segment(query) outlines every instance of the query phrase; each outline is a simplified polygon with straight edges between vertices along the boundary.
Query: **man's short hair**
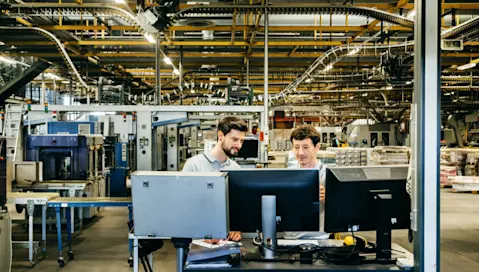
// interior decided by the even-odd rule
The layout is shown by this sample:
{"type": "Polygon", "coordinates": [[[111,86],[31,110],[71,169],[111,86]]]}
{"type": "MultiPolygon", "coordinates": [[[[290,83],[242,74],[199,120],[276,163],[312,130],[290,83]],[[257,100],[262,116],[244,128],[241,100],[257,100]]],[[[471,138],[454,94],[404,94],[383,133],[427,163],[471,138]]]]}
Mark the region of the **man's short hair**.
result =
{"type": "Polygon", "coordinates": [[[218,131],[222,131],[224,135],[227,135],[232,129],[237,130],[242,132],[246,132],[248,129],[247,125],[245,121],[239,118],[232,116],[228,117],[226,117],[221,120],[218,125],[218,131]]]}
{"type": "Polygon", "coordinates": [[[320,135],[316,128],[311,125],[302,125],[293,130],[293,131],[290,137],[291,142],[293,142],[293,139],[298,140],[311,139],[314,146],[316,146],[320,141],[320,135]]]}

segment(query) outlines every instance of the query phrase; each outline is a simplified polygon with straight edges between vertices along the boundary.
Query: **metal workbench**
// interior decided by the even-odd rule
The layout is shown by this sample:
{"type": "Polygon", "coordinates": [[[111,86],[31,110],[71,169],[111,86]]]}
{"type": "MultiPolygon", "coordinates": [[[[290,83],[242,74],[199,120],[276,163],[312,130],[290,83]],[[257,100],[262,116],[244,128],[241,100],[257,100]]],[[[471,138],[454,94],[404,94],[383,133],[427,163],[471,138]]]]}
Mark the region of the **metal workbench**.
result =
{"type": "MultiPolygon", "coordinates": [[[[36,183],[32,185],[16,185],[12,188],[17,191],[25,190],[34,191],[43,191],[47,190],[58,191],[66,191],[68,197],[77,197],[82,196],[87,186],[94,186],[94,181],[84,180],[48,180],[40,183],[36,183]]],[[[75,232],[74,219],[75,219],[74,210],[72,210],[72,215],[70,220],[71,232],[73,233],[75,232]]],[[[84,211],[80,210],[79,215],[79,230],[81,231],[82,226],[83,222],[83,212],[84,211]]]]}
{"type": "MultiPolygon", "coordinates": [[[[36,205],[42,206],[42,237],[41,244],[44,257],[46,253],[46,217],[47,203],[51,200],[59,197],[59,193],[31,193],[13,192],[11,193],[7,193],[7,204],[22,205],[27,205],[26,209],[28,217],[28,234],[29,238],[28,242],[29,256],[29,262],[33,267],[36,263],[34,256],[33,226],[34,210],[36,205]]],[[[20,245],[24,244],[26,242],[12,242],[13,244],[20,245]]]]}
{"type": "MultiPolygon", "coordinates": [[[[49,201],[47,205],[49,207],[55,208],[57,224],[57,235],[59,256],[58,261],[60,267],[64,267],[65,263],[63,257],[63,249],[61,223],[61,208],[66,208],[67,225],[68,247],[68,254],[69,260],[73,260],[74,256],[72,248],[72,233],[70,225],[71,211],[73,208],[96,207],[128,207],[129,211],[129,221],[132,221],[132,202],[131,197],[61,197],[49,201]]],[[[129,249],[130,255],[129,262],[133,260],[132,242],[129,239],[129,249]]]]}

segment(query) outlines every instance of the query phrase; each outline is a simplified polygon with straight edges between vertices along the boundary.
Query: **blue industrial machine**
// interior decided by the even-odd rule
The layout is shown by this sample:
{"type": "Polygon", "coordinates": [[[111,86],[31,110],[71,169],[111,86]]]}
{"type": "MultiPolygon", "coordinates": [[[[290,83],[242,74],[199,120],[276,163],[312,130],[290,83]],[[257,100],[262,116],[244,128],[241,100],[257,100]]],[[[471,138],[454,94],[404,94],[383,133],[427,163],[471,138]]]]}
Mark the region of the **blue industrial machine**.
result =
{"type": "Polygon", "coordinates": [[[111,197],[117,197],[126,196],[130,195],[130,191],[127,187],[127,179],[131,169],[130,166],[129,142],[115,142],[115,151],[114,155],[115,157],[115,165],[110,168],[109,174],[107,177],[107,194],[111,197]]]}
{"type": "Polygon", "coordinates": [[[48,125],[48,134],[78,134],[82,135],[89,134],[96,134],[97,132],[96,126],[96,122],[82,121],[71,122],[71,121],[67,122],[59,121],[57,122],[49,122],[48,125]]]}
{"type": "Polygon", "coordinates": [[[89,144],[86,136],[78,135],[44,135],[40,136],[28,136],[27,141],[26,161],[39,161],[43,162],[43,180],[86,180],[89,176],[89,144]]]}

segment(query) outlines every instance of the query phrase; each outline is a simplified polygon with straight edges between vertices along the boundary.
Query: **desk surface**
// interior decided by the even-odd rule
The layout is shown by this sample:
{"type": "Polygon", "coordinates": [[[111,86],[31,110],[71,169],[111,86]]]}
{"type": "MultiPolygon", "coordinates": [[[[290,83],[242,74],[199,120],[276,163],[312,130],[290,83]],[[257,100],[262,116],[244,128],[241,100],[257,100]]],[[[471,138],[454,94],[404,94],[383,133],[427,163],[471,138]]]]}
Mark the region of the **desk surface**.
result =
{"type": "MultiPolygon", "coordinates": [[[[200,272],[209,271],[222,271],[226,272],[231,271],[237,271],[242,270],[252,272],[269,270],[285,272],[296,271],[333,271],[337,272],[358,271],[384,272],[389,271],[397,271],[404,270],[395,265],[365,264],[358,266],[338,265],[328,264],[322,260],[318,260],[311,265],[296,263],[274,262],[270,263],[264,262],[246,262],[242,261],[239,267],[211,269],[212,268],[204,269],[191,269],[185,268],[185,271],[193,272],[196,271],[200,272]]],[[[412,254],[397,244],[392,244],[392,248],[406,253],[399,256],[392,256],[394,257],[413,258],[412,254]]],[[[252,250],[251,246],[247,245],[247,250],[252,250]]]]}

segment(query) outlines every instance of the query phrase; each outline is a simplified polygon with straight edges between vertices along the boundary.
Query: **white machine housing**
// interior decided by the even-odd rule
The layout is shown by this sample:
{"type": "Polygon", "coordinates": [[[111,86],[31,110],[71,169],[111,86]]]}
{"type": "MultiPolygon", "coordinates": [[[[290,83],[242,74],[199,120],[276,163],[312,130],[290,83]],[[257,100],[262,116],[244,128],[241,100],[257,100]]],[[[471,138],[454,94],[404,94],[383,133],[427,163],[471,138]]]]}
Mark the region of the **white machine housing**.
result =
{"type": "Polygon", "coordinates": [[[229,232],[228,188],[227,173],[198,173],[145,171],[136,171],[131,176],[134,228],[135,236],[142,236],[172,238],[226,238],[229,232]]]}

